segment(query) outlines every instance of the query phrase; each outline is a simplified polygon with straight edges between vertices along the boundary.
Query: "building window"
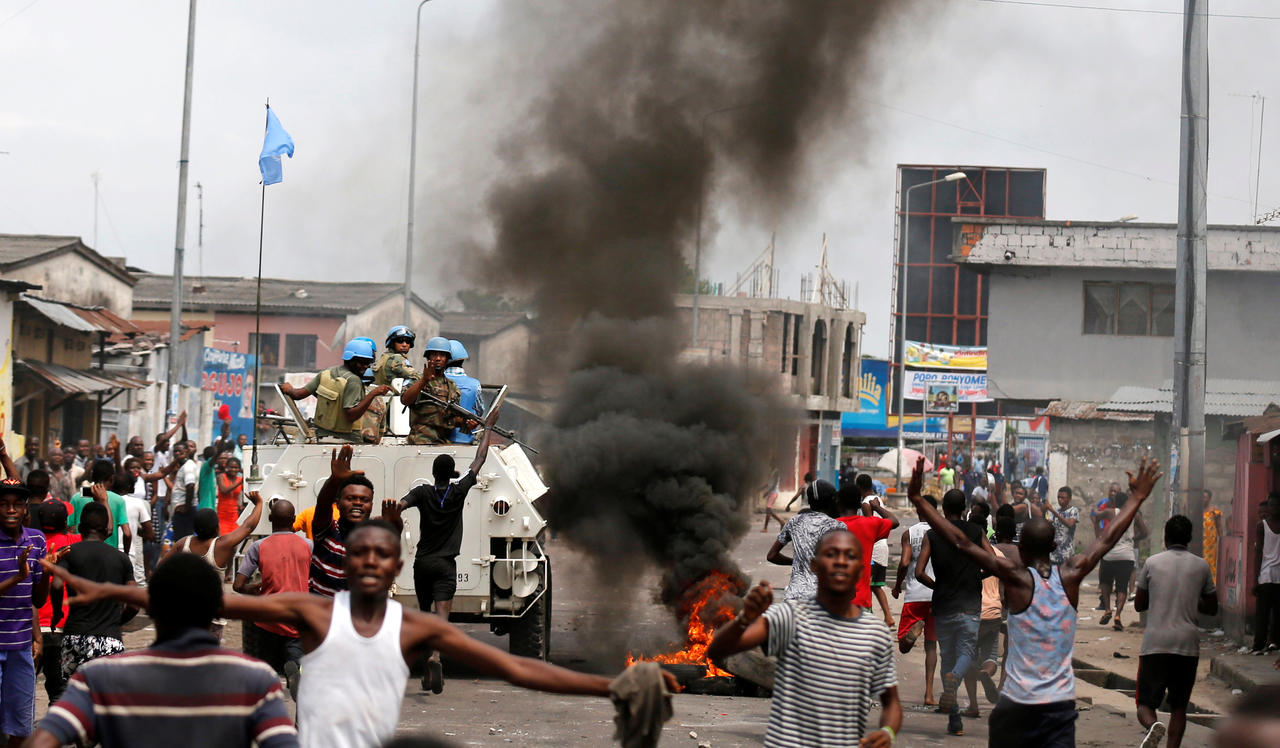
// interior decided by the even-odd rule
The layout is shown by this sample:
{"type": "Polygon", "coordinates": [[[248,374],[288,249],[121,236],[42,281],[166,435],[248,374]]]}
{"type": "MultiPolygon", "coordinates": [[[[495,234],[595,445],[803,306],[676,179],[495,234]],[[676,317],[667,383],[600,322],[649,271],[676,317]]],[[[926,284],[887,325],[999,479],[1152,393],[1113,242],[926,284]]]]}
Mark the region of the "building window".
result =
{"type": "Polygon", "coordinates": [[[287,334],[285,344],[285,367],[294,371],[309,371],[315,369],[315,359],[317,344],[317,336],[304,334],[287,334]]]}
{"type": "Polygon", "coordinates": [[[267,333],[261,335],[261,348],[257,347],[257,333],[249,333],[249,354],[256,353],[261,356],[261,365],[269,367],[280,367],[280,336],[276,333],[267,333]]]}
{"type": "Polygon", "coordinates": [[[1171,336],[1173,332],[1174,308],[1174,286],[1166,284],[1085,282],[1084,290],[1083,334],[1138,336],[1171,336]]]}

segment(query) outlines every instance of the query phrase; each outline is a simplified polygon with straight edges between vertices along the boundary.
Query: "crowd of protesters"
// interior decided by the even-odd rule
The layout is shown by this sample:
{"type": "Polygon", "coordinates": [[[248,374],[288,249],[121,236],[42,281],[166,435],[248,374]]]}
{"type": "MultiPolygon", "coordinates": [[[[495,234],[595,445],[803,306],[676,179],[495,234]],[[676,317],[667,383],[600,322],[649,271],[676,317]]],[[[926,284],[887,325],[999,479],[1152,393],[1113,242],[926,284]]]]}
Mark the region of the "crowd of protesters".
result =
{"type": "MultiPolygon", "coordinates": [[[[620,706],[619,736],[626,745],[654,745],[669,712],[652,706],[679,689],[670,673],[641,665],[612,680],[502,653],[465,635],[447,622],[453,569],[431,553],[459,534],[458,511],[485,458],[491,431],[485,428],[472,468],[461,479],[450,461],[433,469],[434,482],[400,499],[375,500],[376,487],[352,465],[352,447],[335,450],[315,508],[303,519],[290,502],[244,492],[241,444],[222,435],[203,450],[190,441],[182,417],[147,450],[141,438],[42,452],[32,439],[17,462],[0,449],[0,604],[0,726],[10,745],[159,745],[175,734],[191,745],[380,746],[395,732],[410,665],[427,664],[422,688],[441,692],[441,653],[525,688],[610,697],[620,706]],[[419,610],[403,607],[387,594],[402,567],[400,511],[428,507],[418,550],[419,610]],[[151,648],[126,653],[121,628],[144,610],[157,631],[151,648]],[[221,647],[224,619],[247,621],[244,653],[221,647]],[[266,511],[272,534],[248,546],[238,568],[230,562],[266,511]],[[36,673],[42,673],[51,708],[35,722],[36,673]],[[286,694],[296,703],[296,723],[287,708],[286,694]]],[[[925,701],[945,717],[947,734],[964,735],[964,718],[978,717],[977,687],[995,707],[989,713],[990,745],[1074,746],[1076,713],[1072,660],[1081,581],[1097,567],[1109,583],[1103,602],[1116,628],[1127,599],[1137,611],[1152,611],[1142,642],[1136,699],[1143,746],[1180,745],[1199,655],[1196,615],[1216,613],[1215,569],[1187,550],[1192,521],[1175,515],[1163,527],[1165,548],[1133,575],[1133,545],[1142,505],[1161,475],[1146,463],[1090,511],[1097,538],[1078,553],[1074,534],[1082,517],[1066,487],[1050,503],[1042,473],[1007,486],[990,474],[947,482],[940,498],[924,494],[922,460],[907,487],[918,521],[902,533],[893,597],[906,596],[896,622],[887,601],[888,538],[899,525],[870,476],[848,474],[839,488],[824,480],[810,480],[798,495],[805,507],[783,525],[767,559],[792,568],[782,601],[764,581],[748,591],[740,615],[717,632],[707,653],[714,658],[761,647],[777,661],[766,746],[858,745],[892,747],[903,724],[895,658],[925,639],[925,701]],[[968,709],[960,710],[960,688],[968,690],[968,709]],[[1155,712],[1162,705],[1171,711],[1166,725],[1155,712]]],[[[1242,703],[1239,719],[1273,731],[1266,712],[1242,703]]],[[[1265,550],[1280,545],[1270,516],[1258,533],[1265,550]]]]}

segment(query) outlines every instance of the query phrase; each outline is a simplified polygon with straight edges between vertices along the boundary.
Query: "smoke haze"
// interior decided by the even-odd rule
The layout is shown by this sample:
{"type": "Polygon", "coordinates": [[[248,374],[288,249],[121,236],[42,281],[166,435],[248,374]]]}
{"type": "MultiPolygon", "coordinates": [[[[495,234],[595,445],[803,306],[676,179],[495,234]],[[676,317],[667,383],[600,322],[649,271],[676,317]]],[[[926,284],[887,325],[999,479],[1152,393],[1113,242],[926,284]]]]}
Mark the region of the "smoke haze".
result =
{"type": "Polygon", "coordinates": [[[543,436],[552,489],[551,522],[576,543],[618,566],[639,554],[663,570],[661,598],[679,609],[681,596],[714,569],[742,578],[728,554],[748,525],[745,507],[755,498],[775,459],[788,417],[781,404],[745,371],[677,363],[688,332],[675,322],[674,298],[697,231],[699,204],[719,185],[763,221],[775,220],[803,197],[810,147],[837,126],[849,127],[849,95],[864,73],[881,14],[903,2],[767,2],[656,0],[647,3],[566,1],[546,9],[512,8],[527,23],[574,47],[554,64],[524,126],[508,140],[508,177],[495,186],[488,201],[496,239],[486,269],[505,290],[521,289],[534,298],[543,334],[541,367],[553,360],[565,369],[553,434],[543,436]]]}

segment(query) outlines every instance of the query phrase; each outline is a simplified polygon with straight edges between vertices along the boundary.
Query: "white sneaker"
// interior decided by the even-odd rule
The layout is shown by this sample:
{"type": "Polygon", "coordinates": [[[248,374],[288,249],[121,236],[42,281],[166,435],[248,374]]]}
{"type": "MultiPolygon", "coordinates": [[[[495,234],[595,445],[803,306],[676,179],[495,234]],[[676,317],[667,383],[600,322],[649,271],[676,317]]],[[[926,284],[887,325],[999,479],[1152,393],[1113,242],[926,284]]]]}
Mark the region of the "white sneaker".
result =
{"type": "Polygon", "coordinates": [[[1140,745],[1140,748],[1158,748],[1161,744],[1166,734],[1167,728],[1163,723],[1156,721],[1149,729],[1140,745]]]}

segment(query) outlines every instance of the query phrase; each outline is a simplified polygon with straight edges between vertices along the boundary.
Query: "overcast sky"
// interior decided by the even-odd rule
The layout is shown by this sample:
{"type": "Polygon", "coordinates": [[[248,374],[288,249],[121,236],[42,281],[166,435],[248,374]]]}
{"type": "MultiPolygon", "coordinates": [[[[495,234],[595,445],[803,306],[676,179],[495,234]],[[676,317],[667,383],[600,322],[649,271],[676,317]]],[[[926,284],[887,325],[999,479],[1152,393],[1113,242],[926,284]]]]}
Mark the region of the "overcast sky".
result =
{"type": "MultiPolygon", "coordinates": [[[[798,296],[801,273],[811,272],[826,232],[834,275],[858,284],[860,307],[868,314],[866,353],[887,352],[895,164],[924,163],[1046,167],[1049,218],[1176,220],[1181,18],[1176,14],[1109,12],[979,0],[916,0],[916,10],[885,30],[875,83],[856,92],[860,122],[817,146],[814,199],[770,227],[716,199],[708,207],[707,259],[711,280],[729,282],[777,233],[784,296],[798,296]]],[[[197,12],[187,274],[251,275],[255,271],[260,188],[257,167],[266,97],[297,144],[296,156],[284,164],[285,181],[267,189],[265,275],[280,277],[400,281],[405,237],[414,8],[412,0],[205,1],[197,12]],[[203,252],[196,248],[195,182],[205,187],[203,252]]],[[[0,232],[78,235],[94,245],[92,172],[101,174],[97,249],[151,271],[171,273],[187,4],[141,0],[0,0],[0,158],[0,232]]],[[[495,0],[432,0],[423,12],[414,288],[432,302],[449,296],[456,253],[487,238],[486,194],[503,169],[502,149],[537,89],[536,63],[573,44],[573,38],[529,38],[495,0]]],[[[1280,20],[1217,18],[1211,20],[1210,223],[1250,223],[1259,107],[1250,94],[1277,95],[1273,61],[1280,20]]],[[[1263,133],[1260,213],[1280,205],[1275,176],[1280,165],[1280,102],[1273,98],[1263,133]]],[[[1280,17],[1280,8],[1266,0],[1216,0],[1213,13],[1280,17]]],[[[1117,8],[1180,11],[1179,0],[1089,0],[1117,8]]]]}

